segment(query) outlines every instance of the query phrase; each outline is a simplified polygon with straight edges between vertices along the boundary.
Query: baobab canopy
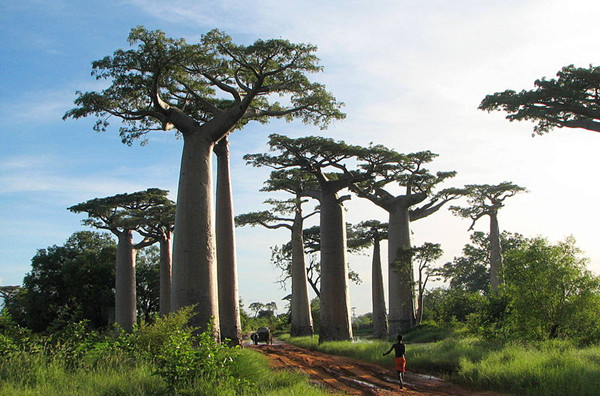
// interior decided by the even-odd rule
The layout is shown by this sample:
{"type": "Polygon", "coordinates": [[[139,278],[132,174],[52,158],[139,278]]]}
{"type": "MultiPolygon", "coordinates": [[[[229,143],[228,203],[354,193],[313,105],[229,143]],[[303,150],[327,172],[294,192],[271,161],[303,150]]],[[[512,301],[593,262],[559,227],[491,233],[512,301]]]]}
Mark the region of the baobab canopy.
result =
{"type": "Polygon", "coordinates": [[[531,120],[538,123],[534,128],[534,134],[543,134],[556,127],[582,128],[600,133],[600,67],[589,66],[588,68],[578,68],[571,65],[562,68],[557,74],[558,79],[549,79],[543,78],[535,81],[535,89],[529,91],[523,90],[517,93],[513,90],[508,90],[491,95],[487,95],[480,104],[479,108],[486,111],[503,110],[509,114],[505,117],[511,121],[531,120]]]}
{"type": "Polygon", "coordinates": [[[91,115],[99,117],[94,128],[99,131],[105,131],[111,116],[121,119],[123,123],[120,133],[123,142],[129,144],[151,131],[168,130],[174,127],[184,134],[188,132],[187,123],[214,124],[217,128],[212,137],[216,141],[233,127],[240,127],[252,119],[267,123],[269,116],[290,120],[299,116],[305,122],[324,126],[334,119],[344,118],[344,114],[339,111],[341,104],[320,84],[309,81],[305,74],[322,70],[315,53],[316,47],[309,44],[294,44],[282,39],[260,40],[248,46],[234,44],[230,36],[216,29],[202,36],[198,43],[190,44],[183,39],[171,39],[159,30],[151,31],[139,26],[130,31],[128,42],[137,49],[118,50],[111,55],[92,63],[92,75],[101,80],[105,79],[113,81],[109,87],[99,92],[78,92],[76,107],[68,111],[63,118],[79,118],[91,115]],[[285,95],[285,103],[270,100],[269,95],[285,95]]]}

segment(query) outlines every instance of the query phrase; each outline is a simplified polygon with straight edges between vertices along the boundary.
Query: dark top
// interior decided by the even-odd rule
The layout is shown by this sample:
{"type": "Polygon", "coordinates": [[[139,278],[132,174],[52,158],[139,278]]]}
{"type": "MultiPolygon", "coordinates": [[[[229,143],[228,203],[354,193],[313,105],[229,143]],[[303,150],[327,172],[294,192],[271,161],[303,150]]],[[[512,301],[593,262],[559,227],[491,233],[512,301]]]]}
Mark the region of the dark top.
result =
{"type": "Polygon", "coordinates": [[[400,342],[401,343],[396,343],[392,345],[390,349],[385,353],[386,355],[392,351],[393,349],[395,352],[395,357],[397,358],[401,357],[405,357],[405,348],[406,348],[404,343],[400,342]]]}

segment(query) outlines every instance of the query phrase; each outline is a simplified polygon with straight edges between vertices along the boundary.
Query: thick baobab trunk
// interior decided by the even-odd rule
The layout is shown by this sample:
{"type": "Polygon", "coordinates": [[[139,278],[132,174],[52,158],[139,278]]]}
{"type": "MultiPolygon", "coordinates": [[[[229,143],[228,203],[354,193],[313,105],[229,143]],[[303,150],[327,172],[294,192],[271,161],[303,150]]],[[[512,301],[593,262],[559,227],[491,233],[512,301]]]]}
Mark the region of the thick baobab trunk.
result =
{"type": "Polygon", "coordinates": [[[376,339],[388,339],[388,328],[384,292],[382,268],[381,264],[380,241],[376,238],[374,241],[374,246],[372,264],[372,297],[373,309],[372,313],[373,317],[373,337],[376,339]]]}
{"type": "Polygon", "coordinates": [[[115,321],[125,332],[132,332],[134,324],[136,323],[136,289],[135,260],[137,251],[133,246],[133,232],[130,230],[126,230],[117,234],[118,238],[116,265],[115,294],[115,321]]]}
{"type": "Polygon", "coordinates": [[[348,273],[346,259],[346,226],[344,216],[344,210],[338,198],[336,193],[327,192],[322,189],[320,222],[321,238],[321,265],[320,330],[319,342],[330,341],[349,340],[353,338],[351,323],[351,315],[348,290],[348,273]]]}
{"type": "Polygon", "coordinates": [[[219,340],[219,319],[217,293],[217,275],[215,259],[215,246],[212,213],[212,155],[213,143],[210,138],[198,131],[184,134],[184,141],[177,200],[174,236],[172,290],[172,310],[195,304],[195,314],[190,321],[190,325],[205,330],[212,319],[215,338],[219,340]]]}
{"type": "Polygon", "coordinates": [[[161,316],[163,316],[171,312],[171,300],[172,268],[171,241],[171,231],[166,231],[164,237],[159,241],[160,249],[160,283],[159,306],[159,312],[161,316]]]}
{"type": "Polygon", "coordinates": [[[498,291],[499,286],[502,282],[502,256],[500,240],[500,236],[497,213],[493,212],[490,215],[490,283],[493,291],[498,291]]]}
{"type": "Polygon", "coordinates": [[[235,244],[235,239],[233,205],[229,161],[228,139],[225,137],[216,145],[215,150],[217,157],[216,226],[217,265],[218,279],[219,314],[221,335],[222,339],[229,339],[231,345],[241,345],[241,324],[239,306],[235,244]]]}
{"type": "Polygon", "coordinates": [[[313,336],[313,325],[310,307],[310,301],[308,291],[308,284],[305,261],[303,237],[302,233],[303,229],[303,220],[301,210],[297,209],[292,227],[292,264],[291,273],[292,283],[291,306],[291,328],[290,335],[295,337],[304,336],[313,336]]]}
{"type": "Polygon", "coordinates": [[[409,223],[410,219],[408,207],[400,206],[389,212],[388,248],[389,266],[388,284],[389,294],[389,327],[390,335],[395,338],[399,334],[403,333],[415,325],[414,282],[412,263],[410,256],[401,254],[403,252],[411,248],[409,223]]]}

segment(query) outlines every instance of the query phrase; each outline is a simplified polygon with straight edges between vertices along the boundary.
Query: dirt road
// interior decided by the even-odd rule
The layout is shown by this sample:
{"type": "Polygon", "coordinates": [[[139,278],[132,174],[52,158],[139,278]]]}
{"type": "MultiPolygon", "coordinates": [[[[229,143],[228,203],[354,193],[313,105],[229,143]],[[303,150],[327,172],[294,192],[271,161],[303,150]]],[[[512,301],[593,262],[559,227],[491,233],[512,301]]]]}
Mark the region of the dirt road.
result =
{"type": "Polygon", "coordinates": [[[277,342],[273,345],[251,346],[266,355],[269,359],[271,366],[276,369],[296,368],[308,374],[312,380],[324,385],[331,390],[352,395],[387,396],[394,395],[477,396],[502,396],[499,393],[467,390],[451,383],[432,377],[407,372],[405,379],[405,387],[401,390],[393,365],[393,358],[390,358],[390,367],[384,367],[363,362],[354,359],[325,354],[300,348],[292,345],[277,342]]]}

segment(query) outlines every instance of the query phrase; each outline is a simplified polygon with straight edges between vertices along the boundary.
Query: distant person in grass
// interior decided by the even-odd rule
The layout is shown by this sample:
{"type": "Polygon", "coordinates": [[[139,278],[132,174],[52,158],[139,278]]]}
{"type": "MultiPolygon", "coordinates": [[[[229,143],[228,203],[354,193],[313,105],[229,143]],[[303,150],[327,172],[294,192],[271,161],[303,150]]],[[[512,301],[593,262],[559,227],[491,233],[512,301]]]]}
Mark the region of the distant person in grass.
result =
{"type": "Polygon", "coordinates": [[[403,387],[403,377],[406,370],[405,344],[403,342],[403,336],[398,334],[397,338],[397,342],[393,344],[389,350],[383,354],[384,356],[389,354],[393,349],[395,352],[395,364],[398,377],[400,383],[400,387],[403,387]]]}

